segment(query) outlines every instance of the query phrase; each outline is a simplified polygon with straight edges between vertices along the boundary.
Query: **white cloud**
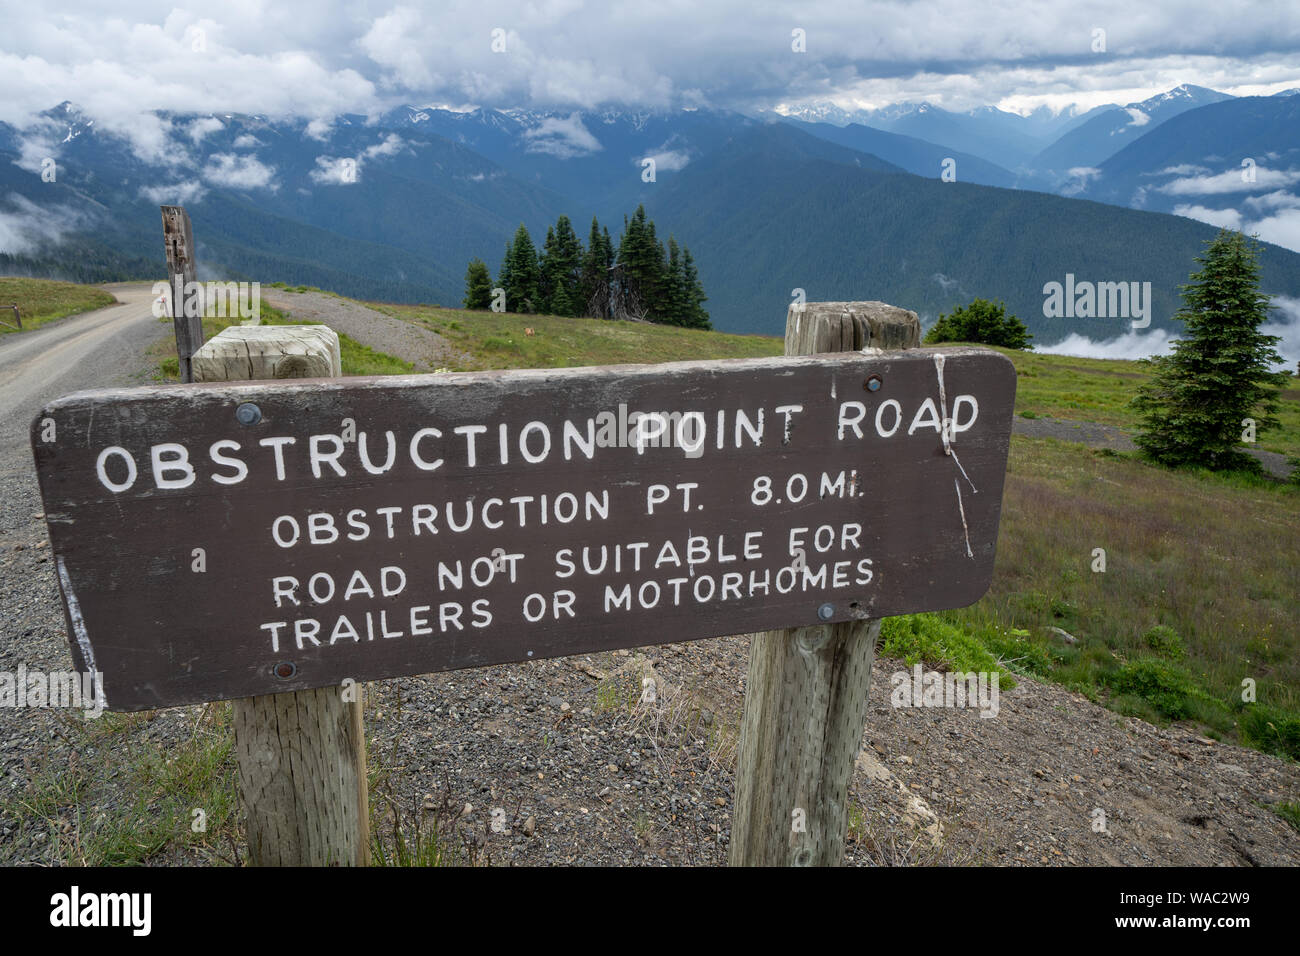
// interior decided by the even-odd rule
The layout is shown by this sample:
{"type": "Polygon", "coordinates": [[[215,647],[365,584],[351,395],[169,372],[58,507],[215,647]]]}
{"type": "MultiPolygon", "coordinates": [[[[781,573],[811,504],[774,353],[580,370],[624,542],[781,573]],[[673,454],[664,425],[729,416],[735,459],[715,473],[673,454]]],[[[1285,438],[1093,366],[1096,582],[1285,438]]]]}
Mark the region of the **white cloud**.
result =
{"type": "Polygon", "coordinates": [[[317,157],[315,161],[317,167],[308,174],[314,183],[324,185],[350,185],[359,181],[361,170],[368,161],[372,159],[394,155],[408,147],[399,135],[390,133],[381,141],[368,147],[355,157],[339,157],[325,156],[317,157]]]}
{"type": "Polygon", "coordinates": [[[1257,210],[1288,208],[1300,207],[1300,196],[1281,190],[1259,196],[1253,196],[1245,198],[1245,204],[1257,210]]]}
{"type": "Polygon", "coordinates": [[[1100,178],[1102,171],[1096,167],[1072,167],[1067,172],[1067,183],[1059,189],[1060,193],[1065,196],[1072,196],[1086,189],[1092,180],[1100,178]]]}
{"type": "Polygon", "coordinates": [[[46,159],[57,159],[60,153],[59,128],[57,124],[40,123],[24,132],[18,142],[19,157],[13,164],[30,173],[39,174],[46,159]]]}
{"type": "Polygon", "coordinates": [[[233,141],[233,147],[239,149],[251,149],[260,147],[264,144],[254,136],[250,134],[242,134],[233,141]]]}
{"type": "Polygon", "coordinates": [[[1273,214],[1251,224],[1249,231],[1258,233],[1260,239],[1282,246],[1293,251],[1300,252],[1300,208],[1280,209],[1273,214]]]}
{"type": "Polygon", "coordinates": [[[160,205],[183,205],[201,200],[207,191],[199,180],[189,180],[168,184],[141,188],[140,195],[149,202],[160,205]]]}
{"type": "MultiPolygon", "coordinates": [[[[1157,328],[1143,331],[1130,331],[1112,339],[1094,340],[1074,332],[1058,343],[1034,348],[1035,352],[1091,358],[1103,358],[1135,360],[1169,353],[1179,335],[1157,328]]],[[[1272,300],[1270,320],[1261,326],[1261,332],[1281,337],[1277,350],[1288,368],[1293,369],[1300,360],[1300,299],[1277,296],[1272,300]]]]}
{"type": "Polygon", "coordinates": [[[359,167],[356,159],[352,157],[330,157],[322,156],[315,159],[316,168],[309,173],[312,182],[324,185],[347,185],[356,183],[359,178],[359,167]]]}
{"type": "Polygon", "coordinates": [[[1034,348],[1035,352],[1091,358],[1133,359],[1146,358],[1169,352],[1176,337],[1161,329],[1154,329],[1147,331],[1130,331],[1109,340],[1094,340],[1074,332],[1058,343],[1034,348]]]}
{"type": "Polygon", "coordinates": [[[83,0],[67,0],[6,16],[0,64],[0,120],[24,127],[40,112],[67,98],[147,153],[158,149],[157,131],[135,127],[130,116],[143,112],[262,114],[272,119],[317,118],[323,126],[346,111],[371,115],[402,102],[438,102],[573,109],[616,103],[647,107],[692,104],[766,109],[778,102],[832,101],[850,107],[923,99],[957,110],[988,103],[1019,110],[1134,102],[1188,81],[1240,94],[1268,93],[1295,86],[1300,69],[1300,5],[1278,3],[1261,16],[1251,0],[1226,0],[1208,7],[1172,0],[1134,12],[1131,0],[1094,0],[1083,23],[1074,7],[1020,0],[986,6],[958,0],[887,0],[871,6],[820,4],[792,14],[786,7],[731,0],[708,5],[669,0],[654,4],[589,5],[577,0],[400,0],[231,0],[202,14],[154,0],[123,0],[109,8],[83,0]],[[1093,24],[1114,24],[1106,56],[1089,55],[1093,24]],[[790,51],[791,27],[807,30],[807,54],[790,51]],[[492,30],[504,29],[506,52],[492,52],[492,30]]]}
{"type": "Polygon", "coordinates": [[[1135,107],[1128,107],[1124,110],[1129,114],[1130,122],[1123,127],[1120,131],[1138,127],[1146,126],[1150,121],[1150,116],[1141,110],[1135,107]]]}
{"type": "Polygon", "coordinates": [[[333,124],[330,120],[319,118],[315,118],[308,122],[304,132],[309,137],[318,141],[323,142],[328,140],[332,132],[333,124]]]}
{"type": "Polygon", "coordinates": [[[1251,197],[1262,201],[1253,205],[1258,209],[1271,209],[1272,213],[1258,218],[1247,216],[1235,208],[1216,209],[1194,204],[1181,204],[1174,207],[1174,213],[1201,221],[1217,227],[1242,231],[1248,235],[1258,235],[1261,240],[1278,245],[1296,252],[1300,252],[1300,198],[1283,192],[1277,192],[1264,197],[1251,197]]]}
{"type": "Polygon", "coordinates": [[[413,88],[428,88],[435,85],[435,75],[429,68],[428,48],[409,42],[411,36],[421,32],[422,18],[420,11],[408,6],[398,6],[388,13],[376,19],[357,43],[374,62],[385,69],[390,84],[398,84],[413,88]]]}
{"type": "Polygon", "coordinates": [[[402,150],[405,144],[399,135],[390,133],[379,143],[366,148],[362,153],[358,160],[368,160],[373,158],[394,155],[402,150]]]}
{"type": "Polygon", "coordinates": [[[1185,176],[1200,175],[1209,173],[1209,169],[1205,167],[1193,164],[1184,163],[1178,165],[1166,167],[1155,173],[1145,173],[1142,175],[1164,175],[1185,176]]]}
{"type": "Polygon", "coordinates": [[[1175,205],[1173,214],[1198,220],[1217,227],[1237,230],[1241,229],[1243,218],[1236,209],[1228,208],[1217,210],[1198,205],[1186,204],[1175,205]]]}
{"type": "Polygon", "coordinates": [[[527,142],[526,151],[547,154],[565,159],[597,152],[603,148],[598,139],[584,126],[580,115],[575,113],[566,118],[546,117],[536,126],[523,132],[527,142]]]}
{"type": "Polygon", "coordinates": [[[1156,187],[1156,191],[1170,195],[1214,195],[1256,191],[1287,186],[1300,181],[1300,170],[1290,169],[1285,171],[1256,166],[1254,170],[1254,181],[1246,181],[1243,177],[1244,169],[1230,169],[1218,174],[1187,177],[1174,180],[1156,187]]]}
{"type": "MultiPolygon", "coordinates": [[[[656,172],[669,171],[679,171],[689,164],[691,158],[686,150],[663,150],[646,157],[654,160],[656,172]]],[[[641,159],[637,159],[636,165],[641,165],[641,159]]]]}
{"type": "Polygon", "coordinates": [[[202,117],[191,122],[186,129],[186,133],[194,144],[198,145],[209,134],[225,129],[224,123],[214,117],[202,117]]]}
{"type": "Polygon", "coordinates": [[[220,153],[211,155],[203,170],[203,177],[213,184],[239,189],[255,189],[268,188],[274,191],[279,186],[273,182],[275,168],[262,163],[253,156],[243,156],[227,153],[220,153]]]}
{"type": "Polygon", "coordinates": [[[1300,299],[1276,296],[1271,303],[1271,320],[1260,327],[1265,334],[1279,336],[1281,340],[1276,347],[1290,370],[1294,372],[1300,359],[1300,299]]]}
{"type": "Polygon", "coordinates": [[[44,247],[60,244],[67,233],[81,229],[89,223],[85,212],[71,207],[42,207],[17,193],[10,193],[2,204],[11,207],[7,209],[0,205],[0,253],[22,255],[38,251],[44,247]]]}

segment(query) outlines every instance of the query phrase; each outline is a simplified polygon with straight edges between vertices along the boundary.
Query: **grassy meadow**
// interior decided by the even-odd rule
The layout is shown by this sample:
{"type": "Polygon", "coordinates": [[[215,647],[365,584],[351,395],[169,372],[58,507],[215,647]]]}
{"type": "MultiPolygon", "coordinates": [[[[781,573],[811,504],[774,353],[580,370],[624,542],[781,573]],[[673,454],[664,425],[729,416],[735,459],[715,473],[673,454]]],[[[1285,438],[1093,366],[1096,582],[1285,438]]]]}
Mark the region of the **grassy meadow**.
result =
{"type": "Polygon", "coordinates": [[[1010,669],[1059,681],[1123,713],[1160,723],[1185,718],[1206,733],[1293,757],[1300,756],[1300,489],[1265,478],[1222,477],[1206,472],[1173,472],[1131,457],[1059,441],[1015,436],[1011,446],[994,577],[989,593],[972,607],[937,616],[978,640],[1010,669]],[[1255,703],[1243,701],[1243,681],[1254,681],[1255,703]],[[1077,640],[1072,646],[1049,630],[1056,626],[1077,640]]]}
{"type": "Polygon", "coordinates": [[[455,371],[507,368],[539,368],[664,362],[697,359],[749,358],[783,355],[783,341],[773,337],[720,333],[641,323],[460,310],[426,306],[376,305],[377,310],[435,331],[471,358],[464,366],[451,368],[455,371]]]}
{"type": "MultiPolygon", "coordinates": [[[[1138,361],[1081,358],[996,349],[1012,359],[1018,371],[1016,413],[1026,417],[1045,417],[1095,422],[1132,429],[1138,424],[1138,416],[1128,405],[1140,385],[1149,380],[1153,371],[1153,364],[1145,360],[1138,361]]],[[[1287,455],[1300,455],[1300,383],[1294,374],[1281,392],[1282,402],[1277,416],[1282,425],[1278,430],[1259,433],[1256,447],[1287,455]]]]}
{"type": "Polygon", "coordinates": [[[16,277],[0,277],[0,324],[0,335],[13,334],[19,330],[11,327],[14,318],[11,305],[18,305],[22,331],[26,331],[63,317],[108,306],[117,301],[111,294],[97,287],[53,280],[16,277]]]}

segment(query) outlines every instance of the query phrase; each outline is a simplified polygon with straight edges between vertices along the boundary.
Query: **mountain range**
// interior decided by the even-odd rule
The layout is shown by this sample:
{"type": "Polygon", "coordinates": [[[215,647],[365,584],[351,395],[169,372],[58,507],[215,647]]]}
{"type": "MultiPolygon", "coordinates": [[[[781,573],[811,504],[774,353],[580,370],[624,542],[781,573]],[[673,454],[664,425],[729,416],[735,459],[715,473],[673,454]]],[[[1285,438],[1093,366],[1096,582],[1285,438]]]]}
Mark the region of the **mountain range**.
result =
{"type": "MultiPolygon", "coordinates": [[[[1300,96],[1236,97],[1185,85],[1138,103],[1079,112],[1015,114],[991,108],[956,114],[928,104],[904,104],[863,114],[813,106],[790,114],[750,116],[716,110],[567,112],[403,107],[377,117],[343,116],[330,125],[243,115],[157,114],[168,147],[153,151],[100,128],[72,104],[62,104],[22,131],[0,123],[0,270],[95,280],[156,276],[162,272],[158,204],[183,203],[194,221],[200,270],[212,276],[307,284],[369,299],[460,304],[467,260],[481,256],[495,272],[507,242],[521,222],[540,240],[559,214],[568,215],[583,238],[593,215],[618,236],[622,217],[644,203],[663,240],[672,234],[694,252],[715,327],[779,335],[788,301],[801,288],[808,299],[876,298],[913,308],[927,321],[976,296],[1005,300],[1043,344],[1076,332],[1100,339],[1127,331],[1129,319],[1046,317],[1043,286],[1052,281],[1151,282],[1152,328],[1166,328],[1194,259],[1216,224],[1261,224],[1284,240],[1300,206],[1300,96]]],[[[1300,299],[1300,254],[1266,244],[1263,262],[1266,291],[1300,299]]]]}

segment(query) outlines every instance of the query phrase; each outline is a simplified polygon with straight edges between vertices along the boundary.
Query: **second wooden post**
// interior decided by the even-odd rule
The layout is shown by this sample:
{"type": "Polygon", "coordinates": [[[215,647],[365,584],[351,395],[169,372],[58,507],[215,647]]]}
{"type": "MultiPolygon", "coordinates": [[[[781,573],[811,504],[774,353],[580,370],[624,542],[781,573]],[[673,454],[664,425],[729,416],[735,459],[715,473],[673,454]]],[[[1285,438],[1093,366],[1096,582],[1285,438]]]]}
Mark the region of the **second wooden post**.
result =
{"type": "MultiPolygon", "coordinates": [[[[825,866],[842,864],[847,824],[847,789],[864,730],[871,674],[880,620],[829,624],[752,635],[728,862],[742,866],[825,866]]],[[[787,315],[785,354],[791,356],[867,349],[896,350],[920,346],[920,328],[917,314],[878,302],[792,304],[787,315]]]]}
{"type": "MultiPolygon", "coordinates": [[[[366,755],[362,710],[363,684],[345,685],[232,700],[234,732],[251,865],[294,866],[368,865],[370,857],[366,755]]],[[[341,376],[340,346],[337,334],[323,326],[237,326],[226,329],[193,354],[194,382],[341,376]]]]}

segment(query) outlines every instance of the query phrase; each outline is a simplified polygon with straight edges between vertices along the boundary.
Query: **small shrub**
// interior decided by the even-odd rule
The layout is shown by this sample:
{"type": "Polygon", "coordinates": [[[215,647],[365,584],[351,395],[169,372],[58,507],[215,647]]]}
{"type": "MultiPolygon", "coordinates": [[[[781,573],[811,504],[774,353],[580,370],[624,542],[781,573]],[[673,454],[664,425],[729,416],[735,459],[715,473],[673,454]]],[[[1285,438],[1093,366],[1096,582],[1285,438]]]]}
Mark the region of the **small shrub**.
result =
{"type": "Polygon", "coordinates": [[[496,336],[490,336],[485,338],[482,342],[481,348],[485,351],[504,351],[516,352],[520,349],[519,345],[511,340],[496,336]]]}
{"type": "MultiPolygon", "coordinates": [[[[934,614],[916,614],[886,618],[882,625],[880,637],[880,652],[883,656],[902,657],[909,667],[922,663],[960,673],[979,672],[998,673],[1005,678],[1011,677],[979,640],[960,627],[949,623],[934,614]]],[[[1004,687],[1014,686],[1013,679],[1001,679],[1004,687]]]]}
{"type": "Polygon", "coordinates": [[[1192,714],[1189,699],[1196,693],[1191,680],[1182,670],[1159,658],[1143,657],[1125,664],[1114,673],[1106,676],[1105,680],[1118,696],[1132,695],[1143,699],[1163,716],[1175,720],[1184,719],[1192,714]]]}
{"type": "Polygon", "coordinates": [[[1174,629],[1165,625],[1157,625],[1149,630],[1143,637],[1148,647],[1161,657],[1173,660],[1179,660],[1185,657],[1185,649],[1180,637],[1174,629]]]}
{"type": "Polygon", "coordinates": [[[924,340],[926,344],[937,344],[947,342],[964,342],[985,344],[1027,351],[1032,336],[1023,322],[1013,315],[1007,315],[1004,303],[975,298],[969,305],[956,307],[951,314],[942,315],[926,334],[924,340]]]}
{"type": "Polygon", "coordinates": [[[1296,830],[1300,832],[1300,803],[1292,802],[1283,802],[1272,805],[1274,812],[1296,830]]]}
{"type": "Polygon", "coordinates": [[[1028,630],[1014,628],[1007,630],[992,625],[976,630],[976,635],[986,648],[997,657],[1000,663],[1018,672],[1044,676],[1050,674],[1052,661],[1046,645],[1032,641],[1028,630]]]}
{"type": "Polygon", "coordinates": [[[1256,703],[1246,706],[1239,720],[1240,732],[1245,741],[1263,751],[1277,755],[1300,759],[1300,716],[1271,706],[1256,703]]]}
{"type": "Polygon", "coordinates": [[[1159,724],[1163,721],[1161,714],[1146,700],[1139,696],[1131,694],[1124,694],[1114,697],[1110,702],[1110,709],[1124,716],[1135,717],[1153,724],[1159,724]]]}
{"type": "Polygon", "coordinates": [[[1058,598],[1053,598],[1050,603],[1051,614],[1055,619],[1060,620],[1071,619],[1077,615],[1077,608],[1069,602],[1058,598]]]}

